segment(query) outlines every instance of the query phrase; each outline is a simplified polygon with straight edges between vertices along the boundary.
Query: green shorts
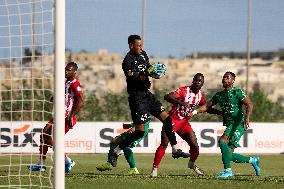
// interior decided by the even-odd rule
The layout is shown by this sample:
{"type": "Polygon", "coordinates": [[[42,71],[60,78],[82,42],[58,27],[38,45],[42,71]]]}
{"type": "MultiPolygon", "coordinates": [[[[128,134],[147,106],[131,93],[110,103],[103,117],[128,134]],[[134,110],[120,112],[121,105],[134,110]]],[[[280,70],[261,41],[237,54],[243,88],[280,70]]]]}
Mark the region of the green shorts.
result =
{"type": "Polygon", "coordinates": [[[228,125],[223,134],[229,137],[229,143],[228,143],[231,149],[234,149],[240,146],[239,143],[239,142],[241,138],[244,134],[246,131],[243,127],[243,121],[239,122],[238,120],[238,122],[234,122],[228,125]]]}
{"type": "MultiPolygon", "coordinates": [[[[149,126],[150,122],[150,120],[148,120],[145,124],[145,132],[142,138],[140,138],[130,144],[131,149],[132,148],[134,147],[142,140],[148,135],[149,126]]],[[[123,140],[129,133],[127,131],[117,136],[119,138],[123,140]]]]}

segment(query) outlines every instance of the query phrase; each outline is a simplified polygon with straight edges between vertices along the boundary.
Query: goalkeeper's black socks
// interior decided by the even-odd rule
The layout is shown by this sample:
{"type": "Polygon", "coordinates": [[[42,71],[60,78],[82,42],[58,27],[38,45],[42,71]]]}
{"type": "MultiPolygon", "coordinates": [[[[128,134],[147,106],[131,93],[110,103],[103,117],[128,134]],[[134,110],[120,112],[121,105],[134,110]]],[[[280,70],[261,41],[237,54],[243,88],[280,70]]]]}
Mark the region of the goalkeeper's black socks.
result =
{"type": "Polygon", "coordinates": [[[177,142],[175,134],[173,130],[172,124],[172,120],[170,116],[169,116],[163,121],[162,121],[164,125],[163,125],[165,129],[165,132],[170,142],[171,146],[173,146],[177,144],[177,142]]]}
{"type": "Polygon", "coordinates": [[[119,145],[120,149],[122,149],[122,150],[126,147],[130,146],[131,143],[143,137],[145,132],[145,131],[136,130],[132,133],[128,134],[125,138],[119,145]]]}

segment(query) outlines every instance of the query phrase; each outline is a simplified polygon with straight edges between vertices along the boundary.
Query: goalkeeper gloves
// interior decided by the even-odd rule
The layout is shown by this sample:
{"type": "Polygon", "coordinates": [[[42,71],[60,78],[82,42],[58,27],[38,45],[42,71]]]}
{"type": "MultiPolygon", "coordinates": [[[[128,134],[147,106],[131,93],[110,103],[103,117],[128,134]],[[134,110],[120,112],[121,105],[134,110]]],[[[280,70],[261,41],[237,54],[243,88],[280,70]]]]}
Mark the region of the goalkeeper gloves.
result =
{"type": "Polygon", "coordinates": [[[149,67],[147,71],[148,71],[148,74],[152,77],[156,79],[158,79],[163,75],[165,75],[167,70],[166,65],[158,62],[149,67]]]}

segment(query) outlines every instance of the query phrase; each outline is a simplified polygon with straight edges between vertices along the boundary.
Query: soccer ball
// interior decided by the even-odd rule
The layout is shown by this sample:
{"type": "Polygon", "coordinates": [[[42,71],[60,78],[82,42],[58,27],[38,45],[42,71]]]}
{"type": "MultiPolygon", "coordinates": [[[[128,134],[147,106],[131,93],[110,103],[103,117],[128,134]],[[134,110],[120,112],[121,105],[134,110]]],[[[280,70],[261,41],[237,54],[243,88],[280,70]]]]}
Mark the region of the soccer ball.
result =
{"type": "Polygon", "coordinates": [[[167,68],[165,64],[158,62],[156,63],[154,63],[148,70],[149,75],[154,78],[157,79],[161,78],[162,76],[166,75],[167,68]]]}

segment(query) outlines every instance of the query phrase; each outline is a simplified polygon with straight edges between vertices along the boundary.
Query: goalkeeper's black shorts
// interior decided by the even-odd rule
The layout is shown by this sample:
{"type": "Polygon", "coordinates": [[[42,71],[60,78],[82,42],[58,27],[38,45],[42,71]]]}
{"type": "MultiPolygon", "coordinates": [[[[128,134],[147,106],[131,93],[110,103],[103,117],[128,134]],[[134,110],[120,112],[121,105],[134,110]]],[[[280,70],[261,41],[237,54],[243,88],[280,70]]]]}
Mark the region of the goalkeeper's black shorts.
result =
{"type": "Polygon", "coordinates": [[[160,101],[158,101],[154,95],[149,91],[140,91],[138,92],[133,92],[129,93],[129,97],[128,97],[130,109],[133,122],[136,125],[142,124],[146,123],[149,118],[150,114],[154,116],[154,117],[158,117],[165,109],[162,105],[160,101]]]}

